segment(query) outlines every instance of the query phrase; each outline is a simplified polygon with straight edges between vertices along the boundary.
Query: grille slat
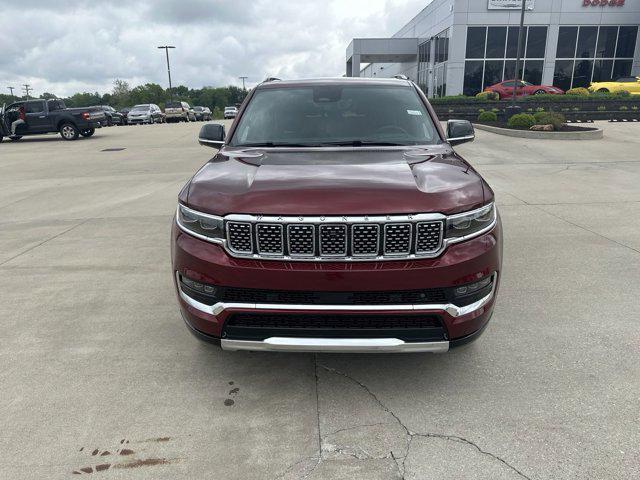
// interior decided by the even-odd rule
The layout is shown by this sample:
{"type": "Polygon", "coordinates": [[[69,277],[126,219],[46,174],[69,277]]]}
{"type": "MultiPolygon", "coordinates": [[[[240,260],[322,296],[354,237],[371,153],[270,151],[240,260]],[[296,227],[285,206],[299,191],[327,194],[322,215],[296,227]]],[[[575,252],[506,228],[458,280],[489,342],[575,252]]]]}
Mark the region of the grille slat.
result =
{"type": "Polygon", "coordinates": [[[288,225],[287,228],[289,253],[291,256],[310,257],[315,256],[315,227],[312,225],[288,225]]]}
{"type": "Polygon", "coordinates": [[[405,255],[410,253],[411,247],[412,225],[408,223],[403,223],[401,224],[389,224],[385,225],[384,238],[384,255],[405,255]]]}
{"type": "MultiPolygon", "coordinates": [[[[439,219],[426,221],[406,215],[400,222],[398,217],[379,218],[367,223],[358,223],[369,219],[363,216],[352,221],[348,217],[332,218],[330,223],[323,223],[317,218],[311,222],[301,218],[293,220],[271,217],[262,222],[260,218],[243,221],[227,220],[226,225],[228,245],[231,252],[243,256],[290,259],[334,260],[355,259],[359,260],[376,259],[394,259],[416,257],[432,257],[438,254],[443,246],[443,221],[439,219]]],[[[428,215],[417,215],[423,219],[428,215]]]]}
{"type": "Polygon", "coordinates": [[[347,256],[347,229],[346,225],[320,225],[320,256],[347,256]]]}
{"type": "Polygon", "coordinates": [[[228,240],[231,248],[234,252],[243,253],[253,253],[253,246],[252,229],[250,223],[233,222],[229,222],[227,226],[228,240]]]}
{"type": "Polygon", "coordinates": [[[424,253],[430,253],[438,250],[442,241],[443,227],[442,222],[421,222],[417,224],[416,245],[415,250],[417,254],[424,253]]]}
{"type": "Polygon", "coordinates": [[[279,224],[259,224],[256,226],[257,244],[257,248],[258,254],[275,255],[284,255],[283,240],[283,226],[279,224]]]}

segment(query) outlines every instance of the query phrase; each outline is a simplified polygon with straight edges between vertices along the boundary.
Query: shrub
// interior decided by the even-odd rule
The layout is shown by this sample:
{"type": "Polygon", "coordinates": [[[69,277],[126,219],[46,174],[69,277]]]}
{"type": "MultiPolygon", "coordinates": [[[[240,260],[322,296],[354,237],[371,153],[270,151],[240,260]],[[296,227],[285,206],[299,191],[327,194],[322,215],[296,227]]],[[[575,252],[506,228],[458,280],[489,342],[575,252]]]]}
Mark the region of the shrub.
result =
{"type": "Polygon", "coordinates": [[[483,111],[485,112],[481,112],[478,116],[478,121],[485,122],[496,122],[497,120],[497,115],[495,112],[491,111],[483,111]]]}
{"type": "Polygon", "coordinates": [[[554,130],[560,130],[562,126],[566,121],[565,116],[559,113],[551,112],[539,112],[534,115],[536,124],[541,125],[546,125],[550,124],[554,126],[554,130]]]}
{"type": "Polygon", "coordinates": [[[499,99],[499,94],[495,92],[487,91],[489,92],[481,92],[476,95],[476,98],[489,101],[498,101],[499,99]]]}
{"type": "Polygon", "coordinates": [[[510,128],[519,129],[528,129],[536,123],[534,116],[530,114],[523,113],[517,114],[510,117],[507,123],[510,128]]]}
{"type": "Polygon", "coordinates": [[[491,111],[495,113],[499,113],[497,112],[501,111],[497,108],[492,108],[491,111]]]}
{"type": "Polygon", "coordinates": [[[624,90],[620,90],[613,93],[615,96],[628,97],[631,95],[629,91],[624,90]]]}
{"type": "Polygon", "coordinates": [[[578,88],[573,88],[566,91],[565,94],[570,95],[587,96],[591,93],[585,88],[581,87],[576,87],[578,88]]]}
{"type": "Polygon", "coordinates": [[[623,105],[624,106],[620,106],[619,109],[621,111],[627,111],[628,109],[628,107],[623,105]]]}
{"type": "Polygon", "coordinates": [[[597,110],[600,111],[606,111],[606,107],[605,105],[601,105],[597,107],[597,110]]]}
{"type": "Polygon", "coordinates": [[[546,110],[542,107],[538,107],[537,109],[536,107],[536,112],[543,112],[546,110]]]}

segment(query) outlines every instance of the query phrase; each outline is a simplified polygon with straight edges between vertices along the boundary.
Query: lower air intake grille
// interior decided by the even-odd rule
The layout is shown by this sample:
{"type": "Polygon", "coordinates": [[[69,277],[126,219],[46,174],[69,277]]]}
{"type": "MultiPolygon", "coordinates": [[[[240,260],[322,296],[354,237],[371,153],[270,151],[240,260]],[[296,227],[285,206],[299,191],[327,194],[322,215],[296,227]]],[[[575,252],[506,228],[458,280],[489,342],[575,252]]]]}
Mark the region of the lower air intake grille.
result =
{"type": "Polygon", "coordinates": [[[340,315],[294,314],[250,314],[238,313],[232,315],[224,327],[224,337],[231,339],[260,340],[275,336],[329,338],[399,338],[406,341],[441,341],[447,338],[446,332],[439,317],[430,315],[340,315]]]}

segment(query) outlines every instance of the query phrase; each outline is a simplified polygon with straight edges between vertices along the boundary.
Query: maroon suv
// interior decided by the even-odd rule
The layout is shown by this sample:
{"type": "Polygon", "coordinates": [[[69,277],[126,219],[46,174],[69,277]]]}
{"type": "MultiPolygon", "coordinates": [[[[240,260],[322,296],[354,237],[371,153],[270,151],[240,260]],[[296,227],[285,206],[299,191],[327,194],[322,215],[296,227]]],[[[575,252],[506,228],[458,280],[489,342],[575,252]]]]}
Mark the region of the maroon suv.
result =
{"type": "Polygon", "coordinates": [[[203,125],[199,142],[220,150],[181,190],[172,236],[172,266],[181,312],[190,330],[201,339],[218,343],[227,350],[382,352],[441,352],[476,339],[486,326],[492,314],[501,273],[502,245],[501,225],[491,189],[471,165],[452,150],[453,145],[474,140],[473,126],[467,121],[448,121],[446,135],[425,96],[412,82],[404,79],[340,79],[328,80],[280,81],[274,78],[254,88],[227,134],[222,125],[203,125]]]}

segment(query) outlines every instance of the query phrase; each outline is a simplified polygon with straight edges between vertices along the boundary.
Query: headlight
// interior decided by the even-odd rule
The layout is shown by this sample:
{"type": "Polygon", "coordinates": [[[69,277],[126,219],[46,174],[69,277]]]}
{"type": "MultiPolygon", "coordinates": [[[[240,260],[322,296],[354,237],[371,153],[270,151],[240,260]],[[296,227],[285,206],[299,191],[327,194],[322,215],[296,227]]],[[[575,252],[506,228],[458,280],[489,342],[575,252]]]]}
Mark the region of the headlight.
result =
{"type": "Polygon", "coordinates": [[[494,203],[490,203],[482,208],[456,215],[447,217],[446,226],[445,237],[451,241],[459,241],[471,237],[476,236],[489,230],[495,222],[496,218],[496,209],[494,203]]]}
{"type": "Polygon", "coordinates": [[[201,213],[179,204],[177,212],[177,221],[178,225],[182,230],[199,238],[209,241],[218,241],[224,239],[224,223],[223,218],[207,214],[201,213]]]}

